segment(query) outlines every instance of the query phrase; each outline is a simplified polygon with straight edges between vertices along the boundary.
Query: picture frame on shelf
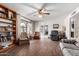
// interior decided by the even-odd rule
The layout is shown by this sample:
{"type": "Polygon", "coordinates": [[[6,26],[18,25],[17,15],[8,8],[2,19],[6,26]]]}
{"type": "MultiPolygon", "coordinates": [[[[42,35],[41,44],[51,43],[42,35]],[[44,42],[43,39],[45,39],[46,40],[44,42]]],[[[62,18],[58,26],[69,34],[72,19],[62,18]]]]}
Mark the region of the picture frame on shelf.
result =
{"type": "Polygon", "coordinates": [[[13,17],[13,13],[10,11],[8,11],[8,19],[12,19],[13,17]]]}

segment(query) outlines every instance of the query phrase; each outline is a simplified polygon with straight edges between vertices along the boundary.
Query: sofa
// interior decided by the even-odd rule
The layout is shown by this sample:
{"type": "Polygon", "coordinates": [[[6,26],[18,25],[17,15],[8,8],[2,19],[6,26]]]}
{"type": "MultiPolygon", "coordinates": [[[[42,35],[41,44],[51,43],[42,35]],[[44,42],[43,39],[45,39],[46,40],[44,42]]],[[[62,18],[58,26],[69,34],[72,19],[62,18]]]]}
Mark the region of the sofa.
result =
{"type": "Polygon", "coordinates": [[[26,32],[21,32],[21,34],[19,38],[18,43],[19,45],[23,45],[30,44],[30,41],[26,32]]]}
{"type": "Polygon", "coordinates": [[[61,41],[59,45],[60,45],[61,50],[64,56],[79,56],[79,42],[75,41],[75,43],[69,43],[61,41]]]}

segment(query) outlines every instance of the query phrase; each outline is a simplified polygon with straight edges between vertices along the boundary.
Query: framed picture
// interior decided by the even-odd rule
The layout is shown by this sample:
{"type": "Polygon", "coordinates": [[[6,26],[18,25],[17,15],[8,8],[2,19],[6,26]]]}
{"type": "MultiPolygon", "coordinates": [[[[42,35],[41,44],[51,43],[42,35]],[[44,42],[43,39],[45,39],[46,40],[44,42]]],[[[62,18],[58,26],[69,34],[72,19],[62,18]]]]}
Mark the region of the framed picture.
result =
{"type": "Polygon", "coordinates": [[[53,28],[56,29],[60,28],[59,27],[59,24],[53,24],[53,28]]]}

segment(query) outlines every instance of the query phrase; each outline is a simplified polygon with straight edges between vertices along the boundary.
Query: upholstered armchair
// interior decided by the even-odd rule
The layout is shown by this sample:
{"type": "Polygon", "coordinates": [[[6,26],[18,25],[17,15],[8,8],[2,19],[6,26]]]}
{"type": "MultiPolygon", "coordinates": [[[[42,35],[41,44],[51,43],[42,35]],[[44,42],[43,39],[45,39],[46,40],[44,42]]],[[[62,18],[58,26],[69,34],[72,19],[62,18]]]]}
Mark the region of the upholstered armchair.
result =
{"type": "Polygon", "coordinates": [[[50,36],[51,40],[56,41],[60,40],[59,37],[59,32],[57,30],[53,30],[52,29],[51,34],[50,36]]]}
{"type": "Polygon", "coordinates": [[[21,34],[19,40],[19,45],[28,44],[29,44],[29,40],[26,32],[21,32],[21,34]]]}
{"type": "Polygon", "coordinates": [[[39,32],[35,32],[34,35],[33,39],[40,39],[40,33],[39,32]]]}

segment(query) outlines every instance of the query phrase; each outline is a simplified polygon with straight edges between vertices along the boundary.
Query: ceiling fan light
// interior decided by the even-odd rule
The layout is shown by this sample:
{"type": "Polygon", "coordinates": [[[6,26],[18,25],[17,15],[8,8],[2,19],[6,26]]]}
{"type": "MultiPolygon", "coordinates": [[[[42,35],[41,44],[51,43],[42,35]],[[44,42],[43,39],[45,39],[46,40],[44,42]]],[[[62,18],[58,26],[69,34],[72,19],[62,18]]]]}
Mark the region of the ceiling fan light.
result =
{"type": "Polygon", "coordinates": [[[47,11],[48,10],[44,9],[40,12],[46,13],[47,11]]]}
{"type": "Polygon", "coordinates": [[[40,18],[42,18],[42,15],[40,14],[37,16],[40,18]]]}

